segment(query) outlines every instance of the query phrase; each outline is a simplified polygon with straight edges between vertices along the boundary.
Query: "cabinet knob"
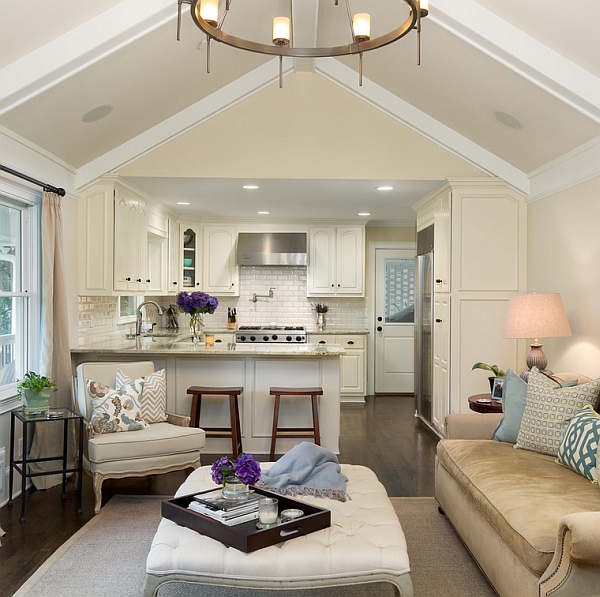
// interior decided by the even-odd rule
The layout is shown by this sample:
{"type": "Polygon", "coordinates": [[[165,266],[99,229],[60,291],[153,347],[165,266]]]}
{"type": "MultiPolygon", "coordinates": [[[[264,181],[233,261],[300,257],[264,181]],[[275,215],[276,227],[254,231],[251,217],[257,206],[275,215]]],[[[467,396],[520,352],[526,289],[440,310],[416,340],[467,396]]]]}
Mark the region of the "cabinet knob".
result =
{"type": "Polygon", "coordinates": [[[179,284],[176,282],[171,283],[174,285],[175,285],[179,284]]]}
{"type": "Polygon", "coordinates": [[[435,319],[436,323],[441,323],[442,321],[442,319],[437,318],[435,319]]]}
{"type": "Polygon", "coordinates": [[[132,278],[128,277],[124,279],[129,282],[132,280],[130,279],[132,278]]]}
{"type": "Polygon", "coordinates": [[[135,280],[139,283],[141,283],[142,280],[140,279],[135,280]]]}
{"type": "Polygon", "coordinates": [[[436,283],[438,283],[438,284],[442,283],[442,279],[436,279],[436,283]]]}
{"type": "Polygon", "coordinates": [[[152,281],[150,279],[146,279],[146,283],[150,283],[152,281]]]}
{"type": "Polygon", "coordinates": [[[354,341],[348,341],[347,344],[350,345],[354,345],[354,341]]]}
{"type": "Polygon", "coordinates": [[[381,332],[382,330],[382,328],[383,327],[379,326],[376,328],[378,332],[381,332]]]}
{"type": "Polygon", "coordinates": [[[377,320],[377,321],[381,322],[382,321],[382,317],[378,317],[377,320]]]}
{"type": "Polygon", "coordinates": [[[322,340],[318,342],[320,343],[318,344],[326,344],[326,341],[322,340]]]}
{"type": "Polygon", "coordinates": [[[198,282],[197,281],[196,286],[200,286],[200,283],[198,282]]]}

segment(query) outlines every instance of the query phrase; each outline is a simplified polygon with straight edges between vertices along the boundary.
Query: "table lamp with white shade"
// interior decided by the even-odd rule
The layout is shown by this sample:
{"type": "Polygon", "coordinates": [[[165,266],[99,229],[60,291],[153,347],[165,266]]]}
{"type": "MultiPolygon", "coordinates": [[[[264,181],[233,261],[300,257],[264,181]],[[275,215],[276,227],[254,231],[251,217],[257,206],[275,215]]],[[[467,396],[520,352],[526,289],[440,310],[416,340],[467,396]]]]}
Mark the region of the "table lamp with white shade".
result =
{"type": "Polygon", "coordinates": [[[566,337],[572,335],[563,305],[560,293],[533,293],[512,296],[509,300],[508,311],[506,317],[504,337],[518,339],[533,338],[534,342],[528,355],[526,361],[528,369],[521,374],[522,379],[527,380],[531,367],[535,366],[541,371],[546,371],[548,362],[538,338],[566,337]]]}

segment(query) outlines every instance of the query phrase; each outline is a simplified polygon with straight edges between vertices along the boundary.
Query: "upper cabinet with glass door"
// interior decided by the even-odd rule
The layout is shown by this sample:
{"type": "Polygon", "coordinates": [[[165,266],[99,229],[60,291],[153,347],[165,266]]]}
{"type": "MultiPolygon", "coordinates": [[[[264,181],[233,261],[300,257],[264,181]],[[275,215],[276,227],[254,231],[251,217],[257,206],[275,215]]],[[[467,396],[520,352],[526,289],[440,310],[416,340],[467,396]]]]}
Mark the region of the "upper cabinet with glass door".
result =
{"type": "Polygon", "coordinates": [[[201,285],[202,281],[201,270],[202,259],[200,225],[180,223],[180,237],[182,252],[181,273],[180,290],[188,292],[202,290],[201,285]]]}

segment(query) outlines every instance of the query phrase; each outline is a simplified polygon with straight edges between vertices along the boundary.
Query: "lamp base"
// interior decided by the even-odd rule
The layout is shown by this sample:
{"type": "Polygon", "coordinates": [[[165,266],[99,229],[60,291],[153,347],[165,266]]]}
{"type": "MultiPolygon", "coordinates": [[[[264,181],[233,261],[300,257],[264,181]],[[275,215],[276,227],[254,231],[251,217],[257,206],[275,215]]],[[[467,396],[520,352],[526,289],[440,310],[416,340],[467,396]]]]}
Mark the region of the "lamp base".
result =
{"type": "Polygon", "coordinates": [[[526,363],[528,370],[521,372],[520,377],[527,383],[530,371],[533,367],[537,367],[540,372],[549,376],[553,375],[552,371],[546,369],[548,362],[547,358],[542,349],[542,343],[535,342],[530,345],[531,349],[526,359],[526,363]]]}
{"type": "MultiPolygon", "coordinates": [[[[520,374],[520,378],[524,380],[527,384],[529,376],[529,375],[531,371],[528,369],[526,370],[525,370],[520,374]]],[[[547,369],[541,370],[540,368],[539,372],[547,376],[552,377],[554,374],[551,370],[547,369]]]]}

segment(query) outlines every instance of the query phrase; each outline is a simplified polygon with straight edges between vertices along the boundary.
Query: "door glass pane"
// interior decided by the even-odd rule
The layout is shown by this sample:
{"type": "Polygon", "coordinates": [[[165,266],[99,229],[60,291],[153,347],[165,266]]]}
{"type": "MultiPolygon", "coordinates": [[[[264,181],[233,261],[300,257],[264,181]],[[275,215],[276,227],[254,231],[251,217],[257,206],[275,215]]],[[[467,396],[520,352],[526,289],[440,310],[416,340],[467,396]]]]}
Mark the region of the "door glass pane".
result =
{"type": "Polygon", "coordinates": [[[386,259],[385,264],[385,323],[405,323],[410,324],[414,323],[414,295],[415,273],[414,259],[386,259]]]}

